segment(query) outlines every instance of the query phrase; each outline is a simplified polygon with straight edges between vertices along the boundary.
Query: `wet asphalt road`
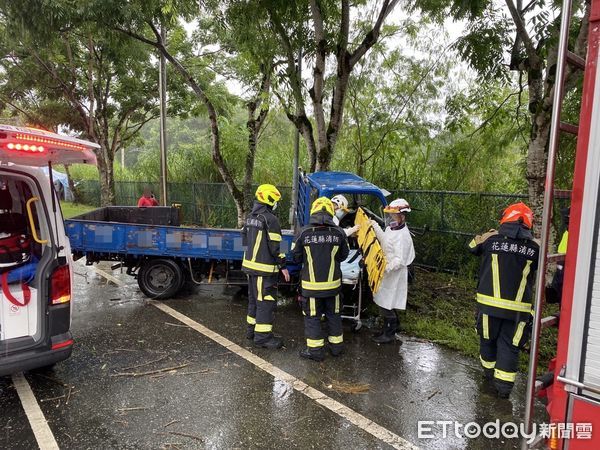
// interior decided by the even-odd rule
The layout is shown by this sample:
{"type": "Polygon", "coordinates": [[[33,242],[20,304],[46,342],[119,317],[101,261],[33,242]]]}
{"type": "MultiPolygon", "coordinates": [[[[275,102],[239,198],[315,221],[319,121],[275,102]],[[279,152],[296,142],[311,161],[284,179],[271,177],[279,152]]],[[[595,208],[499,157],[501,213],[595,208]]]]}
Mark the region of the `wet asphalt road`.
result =
{"type": "MultiPolygon", "coordinates": [[[[124,287],[116,286],[78,263],[75,267],[75,298],[72,330],[76,343],[72,357],[51,370],[27,373],[26,377],[60,447],[65,449],[128,448],[370,448],[390,448],[385,443],[281,382],[230,351],[149,304],[138,290],[135,280],[116,271],[113,275],[127,283],[124,287]],[[148,372],[179,366],[176,370],[139,376],[126,374],[148,372]]],[[[337,359],[330,357],[322,364],[298,358],[298,351],[302,345],[302,318],[299,308],[292,301],[279,304],[274,330],[285,338],[286,348],[279,351],[252,349],[244,338],[246,299],[237,293],[237,289],[220,286],[202,286],[189,289],[177,298],[164,302],[172,308],[238,344],[421,448],[518,448],[518,441],[457,438],[452,433],[444,440],[440,428],[434,428],[434,439],[417,439],[417,420],[454,420],[462,422],[520,421],[523,414],[524,382],[522,375],[510,400],[498,400],[484,385],[477,362],[434,344],[406,337],[404,345],[378,346],[371,342],[369,330],[353,333],[345,326],[346,355],[337,359]],[[340,383],[368,383],[370,391],[360,394],[342,393],[330,388],[340,383]]],[[[10,378],[0,378],[0,448],[37,448],[35,438],[10,378]]]]}

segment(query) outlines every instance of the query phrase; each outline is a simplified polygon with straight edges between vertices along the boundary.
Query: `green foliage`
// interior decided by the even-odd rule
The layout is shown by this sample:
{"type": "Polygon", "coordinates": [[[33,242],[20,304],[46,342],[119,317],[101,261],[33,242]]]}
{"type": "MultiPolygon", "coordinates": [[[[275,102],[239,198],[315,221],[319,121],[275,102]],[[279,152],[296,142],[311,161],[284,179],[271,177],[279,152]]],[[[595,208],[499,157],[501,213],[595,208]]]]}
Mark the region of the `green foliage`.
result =
{"type": "Polygon", "coordinates": [[[61,207],[62,213],[64,218],[67,219],[83,214],[96,208],[92,206],[68,202],[61,201],[61,207]]]}

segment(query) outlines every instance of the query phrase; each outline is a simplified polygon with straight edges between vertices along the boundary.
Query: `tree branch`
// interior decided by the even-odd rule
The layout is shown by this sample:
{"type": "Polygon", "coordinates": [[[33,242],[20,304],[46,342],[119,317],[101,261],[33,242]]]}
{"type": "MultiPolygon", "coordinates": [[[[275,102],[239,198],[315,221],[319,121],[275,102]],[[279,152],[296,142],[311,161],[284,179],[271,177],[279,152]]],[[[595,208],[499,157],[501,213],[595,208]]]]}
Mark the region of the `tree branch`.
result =
{"type": "Polygon", "coordinates": [[[539,58],[534,45],[523,21],[521,14],[521,12],[517,10],[517,8],[512,0],[505,0],[507,6],[509,10],[514,22],[516,27],[516,31],[518,36],[523,43],[527,54],[532,63],[537,62],[539,58]]]}
{"type": "Polygon", "coordinates": [[[384,2],[379,13],[377,20],[371,30],[366,34],[361,43],[351,55],[349,62],[351,69],[377,41],[383,24],[388,15],[393,11],[399,0],[384,0],[384,2]]]}

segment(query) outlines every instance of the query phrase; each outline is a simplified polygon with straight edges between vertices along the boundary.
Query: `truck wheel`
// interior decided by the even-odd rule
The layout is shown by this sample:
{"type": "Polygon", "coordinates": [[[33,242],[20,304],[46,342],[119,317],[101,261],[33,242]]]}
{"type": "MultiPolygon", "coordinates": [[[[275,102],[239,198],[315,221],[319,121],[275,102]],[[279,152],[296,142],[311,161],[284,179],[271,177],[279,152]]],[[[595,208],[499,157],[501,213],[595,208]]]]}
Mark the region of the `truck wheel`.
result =
{"type": "Polygon", "coordinates": [[[154,299],[165,299],[173,297],[180,288],[184,277],[181,268],[175,261],[168,259],[153,259],[145,262],[140,269],[137,277],[140,290],[148,297],[154,299]]]}

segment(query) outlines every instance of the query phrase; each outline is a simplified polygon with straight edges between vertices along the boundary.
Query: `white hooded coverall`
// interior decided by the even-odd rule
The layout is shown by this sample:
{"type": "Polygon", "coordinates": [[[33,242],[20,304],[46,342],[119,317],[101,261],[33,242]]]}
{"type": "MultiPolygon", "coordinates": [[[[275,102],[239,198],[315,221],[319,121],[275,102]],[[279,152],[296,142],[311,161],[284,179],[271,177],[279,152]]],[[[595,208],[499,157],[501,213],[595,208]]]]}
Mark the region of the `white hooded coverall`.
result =
{"type": "Polygon", "coordinates": [[[381,282],[378,292],[374,294],[374,300],[377,305],[388,310],[395,309],[405,310],[407,301],[408,267],[413,261],[415,257],[415,253],[411,235],[406,224],[402,229],[393,230],[388,226],[384,232],[378,224],[373,223],[374,230],[381,245],[386,258],[386,266],[385,273],[381,282]]]}

